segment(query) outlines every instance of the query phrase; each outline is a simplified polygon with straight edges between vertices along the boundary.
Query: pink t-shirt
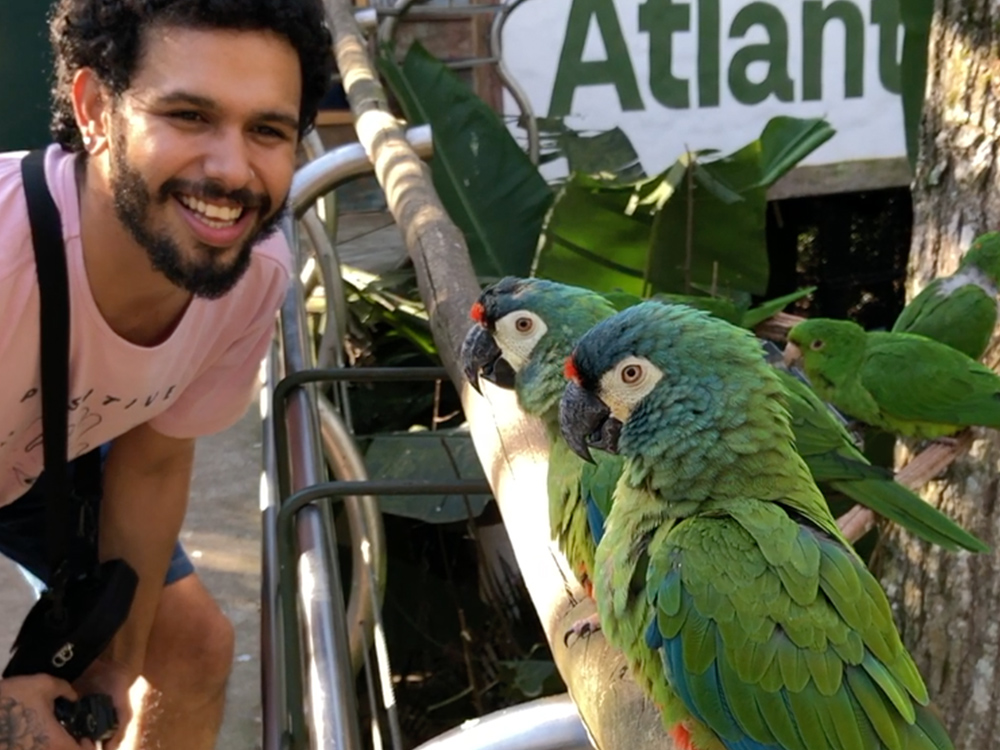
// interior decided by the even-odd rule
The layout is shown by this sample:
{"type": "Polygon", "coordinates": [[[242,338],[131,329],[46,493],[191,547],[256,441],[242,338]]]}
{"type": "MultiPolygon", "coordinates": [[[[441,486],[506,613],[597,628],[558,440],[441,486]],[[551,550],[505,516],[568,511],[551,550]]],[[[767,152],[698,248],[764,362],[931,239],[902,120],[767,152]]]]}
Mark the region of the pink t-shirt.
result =
{"type": "MultiPolygon", "coordinates": [[[[218,300],[193,299],[170,338],[155,347],[135,346],[113,332],[101,315],[92,296],[83,261],[78,198],[74,175],[75,156],[51,145],[45,163],[48,186],[61,215],[70,286],[71,326],[68,431],[71,459],[145,422],[167,437],[194,437],[220,431],[237,421],[249,405],[261,361],[272,337],[275,312],[285,295],[289,278],[290,252],[279,232],[255,248],[249,270],[232,291],[218,300]]],[[[0,154],[0,505],[6,505],[26,492],[43,469],[39,349],[39,297],[34,256],[20,171],[21,153],[0,154]]]]}

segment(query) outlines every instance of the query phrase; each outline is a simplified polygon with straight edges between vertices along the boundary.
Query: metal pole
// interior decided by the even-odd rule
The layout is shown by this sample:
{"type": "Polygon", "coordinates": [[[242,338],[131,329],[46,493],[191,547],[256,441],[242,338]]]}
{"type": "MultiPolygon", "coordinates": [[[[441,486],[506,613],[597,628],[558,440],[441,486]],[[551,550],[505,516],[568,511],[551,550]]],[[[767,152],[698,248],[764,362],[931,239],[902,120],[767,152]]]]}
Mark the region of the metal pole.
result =
{"type": "MultiPolygon", "coordinates": [[[[299,609],[302,617],[302,642],[305,646],[304,663],[289,663],[288,672],[305,668],[305,700],[294,694],[295,679],[288,679],[288,711],[291,723],[293,747],[304,747],[304,711],[308,712],[310,747],[320,749],[354,750],[361,747],[346,620],[339,566],[336,556],[330,554],[319,508],[307,507],[301,510],[296,520],[295,560],[280,560],[283,565],[296,565],[299,609]]],[[[289,461],[291,489],[300,490],[322,481],[324,477],[314,390],[308,386],[293,391],[288,398],[287,419],[289,452],[287,456],[277,456],[278,462],[289,461]]],[[[282,343],[286,373],[291,374],[311,367],[300,280],[293,276],[292,285],[282,310],[282,343]]],[[[292,247],[297,246],[293,221],[285,220],[285,230],[292,247]]],[[[287,623],[286,636],[299,624],[287,623]]]]}

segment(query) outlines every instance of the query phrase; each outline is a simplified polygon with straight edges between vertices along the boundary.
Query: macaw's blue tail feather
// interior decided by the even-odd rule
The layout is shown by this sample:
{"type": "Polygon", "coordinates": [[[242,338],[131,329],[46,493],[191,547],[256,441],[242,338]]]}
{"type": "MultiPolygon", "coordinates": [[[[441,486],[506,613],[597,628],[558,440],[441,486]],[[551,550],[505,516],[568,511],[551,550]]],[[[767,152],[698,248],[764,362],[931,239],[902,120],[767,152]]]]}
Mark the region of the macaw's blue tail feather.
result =
{"type": "Polygon", "coordinates": [[[586,500],[586,509],[587,519],[591,534],[596,544],[599,544],[604,534],[605,522],[605,518],[600,508],[594,498],[588,493],[586,500]]]}
{"type": "Polygon", "coordinates": [[[702,683],[698,700],[695,699],[693,686],[689,682],[683,666],[683,651],[680,637],[665,639],[660,636],[655,619],[646,634],[647,643],[657,640],[651,636],[654,630],[662,649],[661,653],[665,669],[671,685],[693,716],[706,726],[714,728],[719,725],[718,718],[723,716],[723,722],[729,729],[728,736],[724,736],[716,730],[716,735],[727,750],[783,750],[779,745],[762,743],[746,735],[739,727],[730,709],[720,686],[714,663],[698,678],[702,683]],[[706,681],[710,684],[714,683],[715,690],[704,690],[706,681]],[[709,721],[705,718],[710,712],[717,721],[709,721]]]}

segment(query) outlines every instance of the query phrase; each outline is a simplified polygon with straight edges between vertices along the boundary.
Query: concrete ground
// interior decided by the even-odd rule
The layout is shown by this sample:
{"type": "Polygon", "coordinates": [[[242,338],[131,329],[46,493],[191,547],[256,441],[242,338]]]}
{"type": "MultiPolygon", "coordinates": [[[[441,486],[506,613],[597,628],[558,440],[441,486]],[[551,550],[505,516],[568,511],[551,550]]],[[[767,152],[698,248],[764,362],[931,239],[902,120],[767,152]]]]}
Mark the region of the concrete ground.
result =
{"type": "MultiPolygon", "coordinates": [[[[260,570],[259,489],[261,440],[258,408],[255,402],[241,421],[225,432],[198,440],[191,499],[181,539],[204,581],[236,628],[236,660],[228,689],[228,705],[217,750],[249,750],[260,747],[260,645],[259,634],[260,570]]],[[[338,234],[341,261],[376,272],[399,265],[405,254],[399,234],[388,213],[347,214],[341,218],[338,234]]],[[[32,604],[32,593],[13,564],[0,556],[0,648],[0,655],[6,654],[24,616],[32,604]]]]}

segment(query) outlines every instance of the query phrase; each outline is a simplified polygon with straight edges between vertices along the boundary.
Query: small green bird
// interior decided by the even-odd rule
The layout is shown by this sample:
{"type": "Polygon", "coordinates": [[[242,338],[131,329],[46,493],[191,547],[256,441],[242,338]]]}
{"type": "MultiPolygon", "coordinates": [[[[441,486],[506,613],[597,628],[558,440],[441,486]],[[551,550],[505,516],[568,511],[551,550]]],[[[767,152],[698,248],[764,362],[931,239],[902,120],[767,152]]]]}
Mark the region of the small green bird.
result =
{"type": "Polygon", "coordinates": [[[602,321],[580,339],[566,368],[570,379],[560,403],[561,430],[568,444],[585,458],[590,446],[619,453],[626,461],[595,561],[595,594],[606,638],[621,649],[661,710],[679,746],[711,750],[944,750],[954,747],[940,721],[929,708],[925,685],[898,635],[885,594],[838,529],[802,457],[796,453],[783,385],[748,332],[686,307],[644,303],[602,321]]]}
{"type": "Polygon", "coordinates": [[[953,275],[933,280],[906,306],[894,324],[892,331],[922,335],[952,347],[978,361],[982,357],[995,329],[998,313],[997,296],[1000,279],[1000,232],[991,232],[978,237],[961,260],[958,269],[953,275]]]}
{"type": "Polygon", "coordinates": [[[851,321],[816,318],[799,323],[789,331],[786,353],[789,360],[801,356],[802,366],[818,395],[849,416],[871,425],[906,436],[931,439],[954,434],[964,427],[976,425],[1000,428],[1000,378],[993,371],[951,347],[915,334],[867,331],[851,321]]]}

